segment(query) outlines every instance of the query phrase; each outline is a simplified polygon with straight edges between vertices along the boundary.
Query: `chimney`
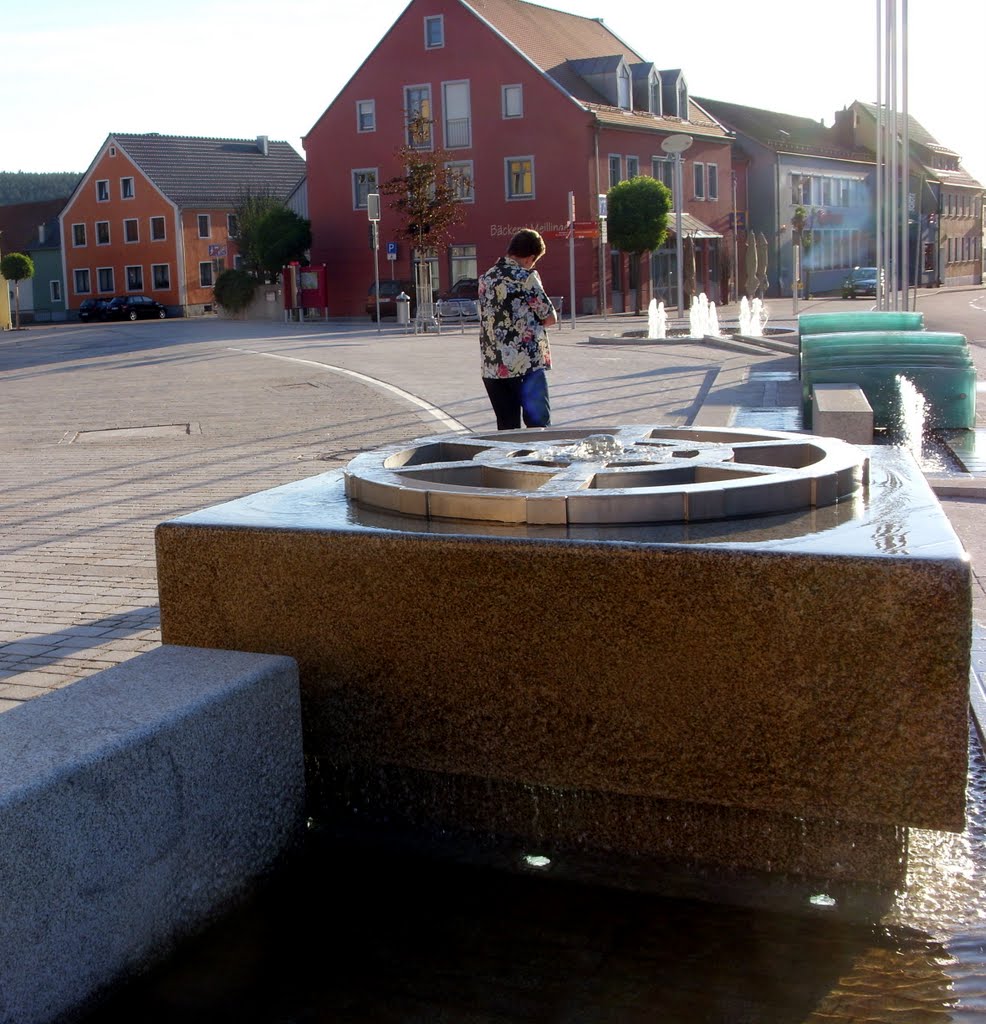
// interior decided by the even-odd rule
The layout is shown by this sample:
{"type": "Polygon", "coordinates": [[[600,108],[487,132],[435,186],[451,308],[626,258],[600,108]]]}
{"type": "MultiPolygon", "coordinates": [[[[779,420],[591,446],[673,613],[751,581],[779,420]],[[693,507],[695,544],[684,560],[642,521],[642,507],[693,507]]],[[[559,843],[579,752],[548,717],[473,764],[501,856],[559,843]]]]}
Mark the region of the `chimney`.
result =
{"type": "Polygon", "coordinates": [[[46,238],[46,226],[42,224],[38,226],[38,237],[40,245],[44,245],[46,238]]]}
{"type": "Polygon", "coordinates": [[[269,151],[268,140],[268,136],[262,135],[257,137],[256,143],[258,148],[262,155],[267,156],[269,151]]]}

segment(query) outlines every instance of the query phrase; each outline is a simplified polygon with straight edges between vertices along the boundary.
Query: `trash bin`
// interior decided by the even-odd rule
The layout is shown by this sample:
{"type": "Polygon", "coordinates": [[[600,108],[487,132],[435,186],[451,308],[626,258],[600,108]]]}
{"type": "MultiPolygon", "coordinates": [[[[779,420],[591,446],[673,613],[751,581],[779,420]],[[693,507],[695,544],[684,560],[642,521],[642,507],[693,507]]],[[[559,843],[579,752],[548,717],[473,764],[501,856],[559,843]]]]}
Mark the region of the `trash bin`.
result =
{"type": "Polygon", "coordinates": [[[403,291],[395,298],[396,320],[398,325],[408,325],[410,321],[410,297],[403,291]]]}

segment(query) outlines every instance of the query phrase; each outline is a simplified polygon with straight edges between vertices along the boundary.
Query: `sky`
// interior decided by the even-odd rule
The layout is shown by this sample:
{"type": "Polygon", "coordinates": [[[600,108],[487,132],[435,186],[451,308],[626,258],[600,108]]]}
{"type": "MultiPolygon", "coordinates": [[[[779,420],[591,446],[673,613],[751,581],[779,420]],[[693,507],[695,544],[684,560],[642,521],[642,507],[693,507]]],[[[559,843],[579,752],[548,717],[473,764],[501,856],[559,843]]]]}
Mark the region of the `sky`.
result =
{"type": "MultiPolygon", "coordinates": [[[[286,140],[304,156],[301,140],[406,7],[408,0],[375,0],[365,5],[342,0],[294,0],[284,7],[256,0],[103,0],[97,5],[70,0],[7,4],[0,26],[0,96],[4,97],[3,131],[0,135],[0,171],[86,171],[106,136],[114,132],[286,140]]],[[[877,0],[832,0],[820,5],[787,0],[675,0],[554,0],[543,5],[587,17],[601,17],[609,29],[658,68],[683,68],[691,94],[832,122],[835,111],[857,99],[874,102],[877,94],[877,10],[886,6],[877,0]]],[[[942,144],[958,152],[966,170],[986,186],[986,3],[978,0],[898,0],[907,7],[908,111],[942,144]]]]}

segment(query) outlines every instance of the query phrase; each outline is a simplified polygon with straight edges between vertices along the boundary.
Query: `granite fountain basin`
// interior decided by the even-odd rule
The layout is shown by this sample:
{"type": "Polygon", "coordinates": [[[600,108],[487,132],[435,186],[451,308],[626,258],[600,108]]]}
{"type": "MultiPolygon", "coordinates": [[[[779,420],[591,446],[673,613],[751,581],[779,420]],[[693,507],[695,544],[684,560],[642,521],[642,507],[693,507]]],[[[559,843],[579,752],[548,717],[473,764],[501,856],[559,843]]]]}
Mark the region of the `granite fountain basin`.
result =
{"type": "Polygon", "coordinates": [[[969,560],[912,456],[889,446],[858,447],[799,433],[623,426],[431,436],[360,455],[349,466],[162,523],[156,535],[163,642],[290,654],[299,662],[312,815],[356,827],[414,829],[438,841],[453,835],[491,837],[589,853],[664,858],[676,863],[895,885],[905,869],[907,827],[961,831],[964,818],[971,604],[969,560]]]}

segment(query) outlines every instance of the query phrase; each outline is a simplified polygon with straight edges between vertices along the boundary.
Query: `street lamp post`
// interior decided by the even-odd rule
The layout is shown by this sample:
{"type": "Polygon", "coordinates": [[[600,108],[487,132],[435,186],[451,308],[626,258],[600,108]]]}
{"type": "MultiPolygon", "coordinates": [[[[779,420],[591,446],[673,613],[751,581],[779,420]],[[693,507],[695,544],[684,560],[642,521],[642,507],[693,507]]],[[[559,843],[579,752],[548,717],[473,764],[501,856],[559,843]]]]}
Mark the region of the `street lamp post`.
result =
{"type": "Polygon", "coordinates": [[[369,193],[367,197],[367,212],[372,234],[372,246],[374,253],[375,290],[376,304],[376,312],[377,332],[380,333],[381,329],[379,284],[379,232],[380,210],[380,197],[378,193],[369,193]]]}
{"type": "Polygon", "coordinates": [[[674,196],[676,247],[676,276],[678,317],[684,317],[683,276],[682,216],[683,193],[682,180],[682,153],[692,145],[692,137],[681,134],[668,136],[660,145],[664,152],[675,155],[674,196]]]}

